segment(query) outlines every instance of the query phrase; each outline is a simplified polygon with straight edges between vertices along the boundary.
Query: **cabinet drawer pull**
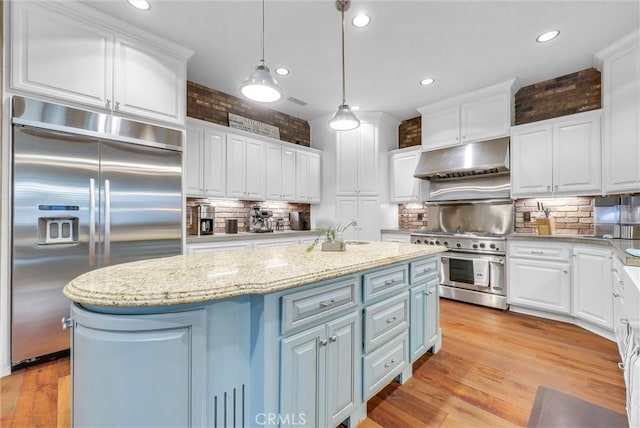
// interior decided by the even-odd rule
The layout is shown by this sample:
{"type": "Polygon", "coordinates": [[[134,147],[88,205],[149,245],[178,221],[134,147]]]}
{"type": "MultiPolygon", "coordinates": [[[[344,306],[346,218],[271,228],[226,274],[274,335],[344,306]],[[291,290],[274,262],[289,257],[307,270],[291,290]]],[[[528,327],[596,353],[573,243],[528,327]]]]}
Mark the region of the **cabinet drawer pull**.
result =
{"type": "Polygon", "coordinates": [[[337,302],[333,299],[332,298],[329,302],[323,301],[319,303],[319,307],[322,308],[324,308],[330,306],[337,302]]]}
{"type": "Polygon", "coordinates": [[[391,367],[395,362],[395,361],[396,360],[392,359],[387,363],[385,363],[384,367],[387,368],[391,367]]]}
{"type": "Polygon", "coordinates": [[[390,324],[396,321],[398,317],[394,316],[392,318],[388,318],[386,321],[387,324],[390,324]]]}
{"type": "Polygon", "coordinates": [[[544,254],[544,251],[541,251],[531,250],[531,254],[542,255],[544,254]]]}
{"type": "Polygon", "coordinates": [[[395,281],[391,279],[387,279],[389,280],[386,280],[384,284],[386,285],[390,285],[394,284],[395,281]]]}
{"type": "Polygon", "coordinates": [[[424,268],[423,271],[423,273],[428,273],[434,270],[431,268],[424,268]]]}
{"type": "Polygon", "coordinates": [[[63,330],[66,330],[73,327],[73,319],[70,317],[63,317],[61,320],[63,330]]]}

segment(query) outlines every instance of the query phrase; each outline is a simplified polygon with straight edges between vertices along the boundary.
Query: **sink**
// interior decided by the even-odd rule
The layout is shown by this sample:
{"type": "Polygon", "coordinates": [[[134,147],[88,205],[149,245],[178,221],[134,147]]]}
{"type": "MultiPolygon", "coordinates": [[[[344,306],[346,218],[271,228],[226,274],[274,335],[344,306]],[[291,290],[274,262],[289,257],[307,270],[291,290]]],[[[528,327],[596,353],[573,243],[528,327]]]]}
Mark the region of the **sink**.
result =
{"type": "Polygon", "coordinates": [[[352,240],[348,240],[344,242],[348,245],[360,245],[367,244],[371,243],[368,241],[352,240]]]}

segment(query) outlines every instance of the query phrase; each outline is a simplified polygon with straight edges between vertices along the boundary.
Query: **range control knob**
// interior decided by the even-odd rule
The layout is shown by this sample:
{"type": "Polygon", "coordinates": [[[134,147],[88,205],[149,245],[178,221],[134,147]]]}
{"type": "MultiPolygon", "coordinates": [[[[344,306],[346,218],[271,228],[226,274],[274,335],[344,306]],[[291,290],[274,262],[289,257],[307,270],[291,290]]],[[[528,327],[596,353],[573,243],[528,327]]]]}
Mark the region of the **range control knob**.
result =
{"type": "Polygon", "coordinates": [[[478,246],[477,244],[473,244],[472,246],[475,250],[476,248],[477,250],[478,246]]]}
{"type": "Polygon", "coordinates": [[[421,241],[422,240],[418,239],[413,243],[418,244],[422,243],[421,242],[421,241]]]}
{"type": "Polygon", "coordinates": [[[485,248],[486,244],[485,246],[485,243],[480,243],[480,248],[485,248]]]}
{"type": "Polygon", "coordinates": [[[462,248],[460,247],[462,246],[460,242],[458,242],[457,244],[456,242],[456,247],[458,248],[462,248]]]}
{"type": "Polygon", "coordinates": [[[448,241],[444,241],[443,244],[444,246],[448,246],[448,244],[449,246],[448,241]]]}
{"type": "Polygon", "coordinates": [[[493,243],[491,244],[490,245],[491,250],[492,249],[496,249],[496,247],[494,243],[493,243]]]}
{"type": "Polygon", "coordinates": [[[440,241],[438,240],[436,240],[435,243],[436,245],[440,245],[440,241]]]}
{"type": "Polygon", "coordinates": [[[435,243],[432,239],[431,241],[429,241],[430,246],[431,245],[435,245],[435,243]]]}

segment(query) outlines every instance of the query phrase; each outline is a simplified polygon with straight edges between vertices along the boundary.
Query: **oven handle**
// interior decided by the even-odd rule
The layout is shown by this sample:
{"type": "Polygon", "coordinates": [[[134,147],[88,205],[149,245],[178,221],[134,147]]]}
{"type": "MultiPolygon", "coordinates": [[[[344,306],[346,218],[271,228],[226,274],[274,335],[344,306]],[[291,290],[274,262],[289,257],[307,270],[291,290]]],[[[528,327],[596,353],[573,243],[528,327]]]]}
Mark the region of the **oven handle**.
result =
{"type": "Polygon", "coordinates": [[[483,260],[489,263],[499,264],[504,265],[505,263],[505,257],[484,257],[461,255],[456,254],[455,256],[447,255],[441,255],[441,261],[444,263],[451,259],[457,259],[473,261],[474,260],[483,260]]]}

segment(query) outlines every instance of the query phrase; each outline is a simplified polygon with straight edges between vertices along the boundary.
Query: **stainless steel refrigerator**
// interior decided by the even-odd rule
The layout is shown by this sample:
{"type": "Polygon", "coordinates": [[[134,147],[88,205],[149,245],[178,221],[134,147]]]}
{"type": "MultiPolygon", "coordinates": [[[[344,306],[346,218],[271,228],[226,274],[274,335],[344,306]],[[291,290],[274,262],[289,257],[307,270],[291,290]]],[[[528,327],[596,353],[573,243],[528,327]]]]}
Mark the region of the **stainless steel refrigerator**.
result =
{"type": "Polygon", "coordinates": [[[12,366],[31,362],[69,348],[69,333],[61,328],[61,319],[69,314],[70,302],[63,296],[62,289],[74,277],[97,268],[124,262],[180,254],[182,249],[182,131],[127,120],[109,115],[75,109],[21,97],[13,97],[12,189],[12,366]]]}

